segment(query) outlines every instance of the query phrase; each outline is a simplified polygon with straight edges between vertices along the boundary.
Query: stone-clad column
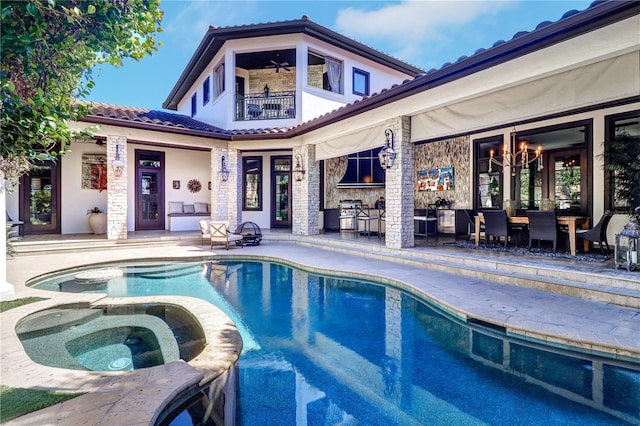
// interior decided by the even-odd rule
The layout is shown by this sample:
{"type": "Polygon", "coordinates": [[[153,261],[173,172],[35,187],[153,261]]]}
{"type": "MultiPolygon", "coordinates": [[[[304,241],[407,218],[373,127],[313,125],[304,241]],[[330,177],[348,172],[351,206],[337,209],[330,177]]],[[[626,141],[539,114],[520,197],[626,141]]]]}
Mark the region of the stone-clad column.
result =
{"type": "MultiPolygon", "coordinates": [[[[110,240],[127,239],[127,216],[128,205],[127,201],[128,179],[128,172],[130,165],[127,158],[127,137],[118,135],[107,135],[107,238],[110,240]],[[124,165],[121,175],[117,176],[114,169],[113,163],[117,156],[124,165]]],[[[133,185],[131,190],[134,191],[133,185]]]]}
{"type": "Polygon", "coordinates": [[[315,151],[315,145],[308,145],[298,148],[294,148],[292,154],[292,171],[296,164],[299,156],[302,168],[306,171],[301,181],[297,181],[295,177],[296,173],[292,172],[292,235],[319,235],[319,222],[320,178],[319,165],[316,160],[315,151]]]}
{"type": "Polygon", "coordinates": [[[211,219],[217,221],[229,221],[229,230],[234,231],[242,220],[242,171],[241,156],[238,150],[222,148],[214,148],[211,152],[211,180],[212,184],[211,193],[211,219]],[[229,176],[227,181],[223,181],[221,173],[223,155],[225,159],[226,166],[229,171],[229,176]]]}
{"type": "Polygon", "coordinates": [[[414,182],[413,145],[410,141],[410,117],[402,116],[387,126],[394,132],[394,141],[393,148],[397,155],[394,165],[391,169],[386,170],[385,205],[386,230],[385,243],[388,248],[414,247],[414,223],[413,219],[414,209],[414,182]]]}

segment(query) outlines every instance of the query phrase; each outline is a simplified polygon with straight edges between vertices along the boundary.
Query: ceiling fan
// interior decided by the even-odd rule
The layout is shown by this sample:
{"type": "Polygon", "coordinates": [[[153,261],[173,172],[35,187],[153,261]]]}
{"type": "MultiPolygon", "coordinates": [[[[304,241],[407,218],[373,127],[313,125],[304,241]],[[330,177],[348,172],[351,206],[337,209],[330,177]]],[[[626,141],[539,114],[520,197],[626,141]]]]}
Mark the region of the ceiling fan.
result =
{"type": "Polygon", "coordinates": [[[280,69],[281,68],[287,71],[292,71],[290,70],[292,69],[288,68],[289,64],[288,62],[277,62],[273,60],[269,61],[274,65],[267,65],[266,69],[267,68],[275,68],[275,72],[278,73],[280,69]]]}

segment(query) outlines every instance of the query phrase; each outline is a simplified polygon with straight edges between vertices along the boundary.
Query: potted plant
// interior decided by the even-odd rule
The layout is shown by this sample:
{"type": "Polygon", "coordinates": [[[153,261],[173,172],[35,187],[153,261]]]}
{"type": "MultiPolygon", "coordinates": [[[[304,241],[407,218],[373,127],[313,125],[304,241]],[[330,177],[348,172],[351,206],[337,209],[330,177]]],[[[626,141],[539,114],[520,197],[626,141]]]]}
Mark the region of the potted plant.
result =
{"type": "Polygon", "coordinates": [[[92,233],[100,235],[107,233],[107,216],[99,207],[94,207],[86,212],[89,217],[89,225],[92,233]]]}

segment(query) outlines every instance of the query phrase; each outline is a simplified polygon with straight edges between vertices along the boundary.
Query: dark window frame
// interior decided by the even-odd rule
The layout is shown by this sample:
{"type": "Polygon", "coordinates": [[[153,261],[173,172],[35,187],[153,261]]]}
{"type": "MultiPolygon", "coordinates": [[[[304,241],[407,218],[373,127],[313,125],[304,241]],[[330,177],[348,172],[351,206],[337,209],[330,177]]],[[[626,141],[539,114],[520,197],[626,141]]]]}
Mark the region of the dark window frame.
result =
{"type": "MultiPolygon", "coordinates": [[[[609,210],[615,213],[628,213],[628,207],[617,207],[615,201],[616,194],[615,187],[615,175],[613,171],[605,171],[604,180],[604,209],[609,210]]],[[[605,137],[604,150],[607,151],[607,142],[615,137],[616,121],[640,118],[640,110],[633,110],[605,116],[605,137]]]]}
{"type": "Polygon", "coordinates": [[[263,184],[263,158],[260,156],[250,156],[242,158],[242,211],[262,211],[263,209],[262,194],[264,185],[263,184]],[[256,207],[247,207],[247,175],[257,175],[257,185],[258,187],[256,191],[257,205],[256,207]],[[249,170],[249,162],[252,162],[257,160],[257,165],[256,170],[249,170]]]}
{"type": "Polygon", "coordinates": [[[384,187],[386,179],[385,171],[380,165],[377,153],[378,149],[370,149],[347,155],[347,169],[342,179],[337,185],[339,188],[362,187],[384,187]],[[371,171],[371,182],[365,182],[363,178],[367,176],[365,171],[371,171]],[[355,180],[344,180],[355,174],[355,180]],[[356,168],[355,173],[353,170],[354,164],[356,168]]]}
{"type": "Polygon", "coordinates": [[[207,104],[210,100],[210,85],[211,87],[210,81],[210,77],[207,77],[203,83],[203,106],[207,104]]]}
{"type": "Polygon", "coordinates": [[[194,117],[197,113],[197,92],[193,94],[191,98],[191,117],[194,117]]]}
{"type": "Polygon", "coordinates": [[[352,70],[352,93],[357,95],[364,96],[369,96],[370,92],[370,73],[368,72],[354,67],[352,70]],[[362,76],[364,79],[364,92],[359,92],[361,91],[356,90],[356,76],[362,76]]]}
{"type": "Polygon", "coordinates": [[[474,163],[473,167],[474,185],[474,198],[473,207],[475,211],[502,209],[504,189],[503,176],[503,167],[496,164],[492,164],[492,172],[488,174],[498,181],[498,194],[495,196],[496,200],[496,204],[489,207],[482,204],[480,190],[481,181],[480,177],[480,173],[489,173],[484,168],[488,169],[488,163],[491,155],[481,155],[485,150],[482,149],[484,145],[495,145],[495,151],[499,153],[504,141],[504,136],[501,134],[473,140],[474,163]]]}

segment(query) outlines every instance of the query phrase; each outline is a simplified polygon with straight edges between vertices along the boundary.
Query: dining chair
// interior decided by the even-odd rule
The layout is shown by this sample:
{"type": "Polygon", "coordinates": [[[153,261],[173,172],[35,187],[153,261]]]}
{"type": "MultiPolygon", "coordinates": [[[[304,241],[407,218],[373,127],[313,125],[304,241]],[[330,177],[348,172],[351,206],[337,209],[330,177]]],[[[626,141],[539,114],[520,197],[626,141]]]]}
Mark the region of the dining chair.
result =
{"type": "Polygon", "coordinates": [[[529,243],[528,248],[531,249],[533,239],[534,240],[538,240],[538,249],[541,245],[541,241],[551,241],[553,245],[553,252],[556,253],[559,231],[555,210],[544,211],[536,210],[527,210],[526,212],[529,222],[529,243]]]}
{"type": "Polygon", "coordinates": [[[507,247],[508,239],[511,234],[507,215],[505,210],[487,210],[483,212],[485,227],[485,245],[488,245],[489,237],[499,238],[504,237],[504,246],[507,247]]]}
{"type": "MultiPolygon", "coordinates": [[[[464,214],[467,221],[467,244],[470,240],[471,235],[476,233],[475,218],[476,214],[473,210],[467,209],[463,209],[464,214]]],[[[485,227],[484,223],[480,223],[480,231],[481,233],[485,231],[485,227]]]]}
{"type": "Polygon", "coordinates": [[[592,242],[596,242],[599,244],[602,254],[605,255],[611,252],[607,239],[607,227],[613,215],[611,211],[606,211],[601,217],[597,224],[592,228],[588,230],[576,230],[576,237],[592,242]],[[605,252],[604,247],[606,246],[607,251],[605,252]]]}

